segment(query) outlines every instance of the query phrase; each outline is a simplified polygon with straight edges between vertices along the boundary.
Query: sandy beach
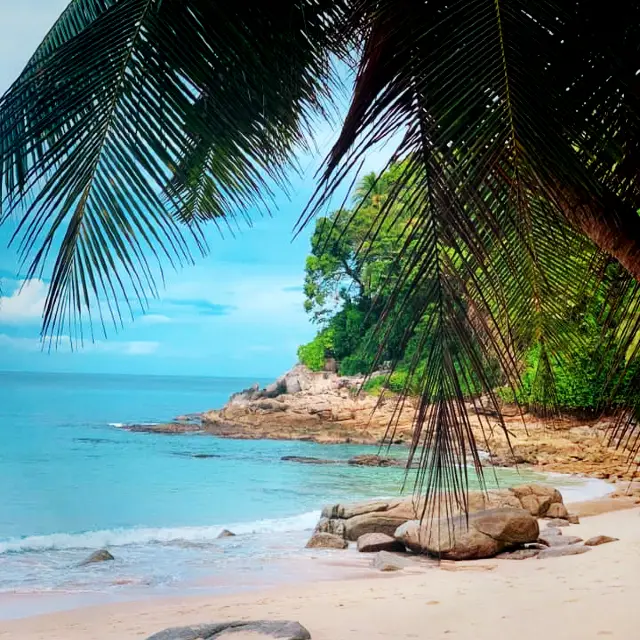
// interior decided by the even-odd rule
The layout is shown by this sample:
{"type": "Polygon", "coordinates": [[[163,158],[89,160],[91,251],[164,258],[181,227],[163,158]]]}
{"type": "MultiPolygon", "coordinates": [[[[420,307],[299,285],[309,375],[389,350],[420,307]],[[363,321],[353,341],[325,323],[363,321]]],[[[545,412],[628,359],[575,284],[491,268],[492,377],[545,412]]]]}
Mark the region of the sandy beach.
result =
{"type": "MultiPolygon", "coordinates": [[[[443,563],[441,567],[411,569],[387,575],[373,570],[363,578],[298,585],[221,597],[195,597],[165,600],[159,599],[86,608],[0,623],[0,638],[27,640],[119,640],[144,638],[167,627],[217,621],[260,619],[295,619],[308,628],[314,640],[335,640],[344,638],[431,639],[447,637],[472,640],[503,638],[536,640],[543,636],[557,640],[586,640],[606,637],[625,640],[637,637],[640,620],[640,609],[637,602],[640,591],[640,508],[636,507],[583,517],[581,523],[564,530],[585,538],[601,534],[619,537],[619,541],[599,546],[582,555],[540,560],[511,561],[495,559],[470,563],[443,563]]],[[[604,511],[607,502],[581,506],[583,513],[604,511]]]]}

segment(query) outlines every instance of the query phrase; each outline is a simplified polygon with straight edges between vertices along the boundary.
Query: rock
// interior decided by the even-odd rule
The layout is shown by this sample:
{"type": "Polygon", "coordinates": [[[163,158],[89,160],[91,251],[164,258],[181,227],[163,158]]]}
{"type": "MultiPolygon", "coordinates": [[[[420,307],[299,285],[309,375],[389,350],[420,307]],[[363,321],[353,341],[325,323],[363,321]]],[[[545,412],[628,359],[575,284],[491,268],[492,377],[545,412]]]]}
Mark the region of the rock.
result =
{"type": "Polygon", "coordinates": [[[291,395],[302,392],[302,387],[299,379],[295,376],[288,375],[284,379],[284,384],[286,393],[291,395]]]}
{"type": "MultiPolygon", "coordinates": [[[[380,500],[347,504],[338,504],[325,507],[322,512],[322,518],[317,527],[318,531],[333,533],[354,541],[366,533],[380,532],[392,536],[400,525],[410,520],[421,519],[424,502],[413,498],[391,500],[380,500]]],[[[550,505],[562,501],[562,497],[556,489],[535,485],[526,485],[512,489],[470,492],[468,498],[468,508],[471,513],[493,508],[509,508],[522,509],[525,505],[528,512],[535,511],[534,515],[541,515],[540,510],[547,511],[550,505]]]]}
{"type": "Polygon", "coordinates": [[[348,547],[348,542],[343,538],[333,534],[316,532],[312,536],[306,545],[306,548],[321,548],[344,549],[348,547]]]}
{"type": "Polygon", "coordinates": [[[121,428],[128,431],[136,433],[151,433],[171,435],[176,435],[201,431],[202,427],[199,423],[187,422],[175,422],[171,423],[147,424],[133,424],[125,425],[121,428]]]}
{"type": "Polygon", "coordinates": [[[580,522],[578,515],[574,514],[568,514],[567,518],[565,519],[571,524],[579,524],[580,522]]]}
{"type": "Polygon", "coordinates": [[[357,541],[357,548],[359,552],[400,551],[400,552],[404,551],[404,546],[392,537],[382,533],[369,533],[359,537],[357,541]]]}
{"type": "Polygon", "coordinates": [[[235,622],[207,624],[167,629],[151,636],[146,640],[212,640],[220,638],[226,638],[230,640],[245,633],[252,638],[258,638],[285,640],[311,640],[311,634],[297,622],[289,621],[257,621],[251,622],[237,621],[235,622]]]}
{"type": "Polygon", "coordinates": [[[528,510],[531,515],[539,517],[545,516],[550,506],[555,503],[562,503],[562,497],[557,489],[542,485],[533,484],[514,487],[511,490],[520,501],[522,508],[528,510]]]}
{"type": "Polygon", "coordinates": [[[223,529],[217,536],[217,539],[219,539],[231,537],[235,537],[237,535],[236,534],[227,529],[223,529]]]}
{"type": "Polygon", "coordinates": [[[450,519],[444,518],[427,521],[412,520],[400,526],[394,536],[408,548],[417,553],[425,553],[449,560],[467,560],[493,557],[499,553],[512,547],[538,540],[539,529],[537,520],[523,509],[505,508],[497,508],[470,514],[468,518],[456,516],[450,519]]]}
{"type": "Polygon", "coordinates": [[[348,460],[348,464],[352,465],[361,466],[386,467],[404,467],[405,463],[400,460],[371,454],[364,454],[362,455],[354,456],[348,460]]]}
{"type": "Polygon", "coordinates": [[[582,554],[591,550],[591,547],[587,547],[582,545],[563,545],[561,546],[551,547],[544,550],[540,551],[537,557],[538,560],[549,558],[582,554]]]}
{"type": "Polygon", "coordinates": [[[77,565],[80,566],[86,566],[86,565],[104,562],[111,561],[115,560],[114,556],[106,549],[102,549],[94,552],[84,560],[77,565]]]}
{"type": "Polygon", "coordinates": [[[553,547],[573,545],[583,541],[582,537],[561,535],[545,532],[540,536],[538,541],[548,547],[553,547]]]}
{"type": "Polygon", "coordinates": [[[557,503],[551,503],[546,510],[545,517],[557,519],[566,519],[569,515],[567,510],[564,504],[556,502],[557,503]]]}
{"type": "Polygon", "coordinates": [[[526,548],[524,549],[519,549],[512,551],[508,551],[500,553],[497,557],[498,559],[519,560],[527,559],[535,557],[539,554],[541,550],[532,548],[526,548]]]}
{"type": "Polygon", "coordinates": [[[564,527],[569,526],[570,522],[566,519],[554,519],[547,521],[547,528],[553,528],[564,527]]]}
{"type": "Polygon", "coordinates": [[[313,457],[299,456],[285,456],[281,457],[282,462],[283,461],[293,462],[305,464],[315,464],[319,465],[330,464],[337,464],[339,461],[317,458],[313,457]]]}
{"type": "Polygon", "coordinates": [[[415,565],[413,561],[406,557],[401,556],[385,551],[379,551],[373,558],[371,566],[381,571],[389,572],[390,571],[398,571],[410,566],[415,565]]]}
{"type": "Polygon", "coordinates": [[[604,535],[599,535],[590,538],[584,542],[585,546],[596,546],[620,540],[617,538],[604,535]]]}

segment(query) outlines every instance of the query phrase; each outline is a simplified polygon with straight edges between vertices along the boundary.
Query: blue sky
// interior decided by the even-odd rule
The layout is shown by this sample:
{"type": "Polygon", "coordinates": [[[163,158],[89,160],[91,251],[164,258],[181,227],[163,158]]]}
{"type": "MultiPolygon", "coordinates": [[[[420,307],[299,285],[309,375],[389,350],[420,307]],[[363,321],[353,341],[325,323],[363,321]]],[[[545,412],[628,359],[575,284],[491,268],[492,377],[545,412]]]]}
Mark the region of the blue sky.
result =
{"type": "MultiPolygon", "coordinates": [[[[214,227],[208,228],[207,237],[211,250],[209,257],[198,260],[196,266],[166,274],[166,285],[145,316],[141,314],[117,332],[110,331],[107,339],[98,339],[73,352],[64,345],[52,353],[42,351],[39,339],[42,309],[48,286],[46,279],[25,282],[21,277],[15,250],[7,247],[11,232],[11,223],[0,229],[0,276],[3,296],[0,300],[0,369],[7,370],[269,377],[278,375],[295,363],[297,346],[313,337],[314,331],[302,307],[304,263],[309,244],[310,227],[292,243],[292,228],[314,188],[313,174],[320,160],[320,156],[302,158],[302,176],[293,176],[289,197],[283,193],[277,193],[271,219],[255,217],[252,228],[242,227],[235,237],[221,238],[214,227]]],[[[5,2],[0,9],[0,93],[7,89],[55,19],[67,4],[67,0],[22,0],[18,3],[5,2]]],[[[378,151],[369,158],[365,170],[380,168],[384,163],[385,151],[378,151]]],[[[325,151],[332,137],[331,127],[325,126],[318,134],[318,146],[325,151]]]]}

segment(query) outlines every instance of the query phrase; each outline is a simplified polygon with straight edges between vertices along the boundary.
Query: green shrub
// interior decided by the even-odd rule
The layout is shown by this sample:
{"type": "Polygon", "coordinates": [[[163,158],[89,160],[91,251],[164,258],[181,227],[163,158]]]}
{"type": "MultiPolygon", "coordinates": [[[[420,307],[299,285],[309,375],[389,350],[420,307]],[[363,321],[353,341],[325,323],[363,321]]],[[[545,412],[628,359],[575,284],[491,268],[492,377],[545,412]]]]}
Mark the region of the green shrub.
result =
{"type": "Polygon", "coordinates": [[[331,354],[333,346],[333,331],[330,329],[325,329],[317,334],[315,338],[310,342],[299,347],[297,353],[300,362],[313,371],[321,371],[324,367],[326,358],[331,354]]]}

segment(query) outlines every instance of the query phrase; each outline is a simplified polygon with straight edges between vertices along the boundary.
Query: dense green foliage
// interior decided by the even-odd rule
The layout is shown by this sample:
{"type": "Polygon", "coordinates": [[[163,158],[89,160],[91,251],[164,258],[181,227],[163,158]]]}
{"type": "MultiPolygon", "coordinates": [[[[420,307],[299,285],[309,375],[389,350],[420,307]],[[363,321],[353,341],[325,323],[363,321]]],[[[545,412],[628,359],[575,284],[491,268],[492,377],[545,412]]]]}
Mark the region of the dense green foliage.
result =
{"type": "MultiPolygon", "coordinates": [[[[342,375],[369,374],[375,365],[391,365],[394,371],[388,375],[377,375],[366,381],[365,390],[374,394],[386,389],[394,393],[420,395],[426,364],[424,354],[429,352],[425,328],[429,325],[431,305],[426,305],[424,317],[414,326],[411,310],[398,310],[399,316],[380,347],[382,314],[388,310],[389,296],[394,294],[394,275],[401,271],[401,262],[408,259],[400,250],[403,235],[400,230],[411,225],[410,207],[405,206],[392,225],[381,225],[373,235],[371,231],[381,207],[397,184],[400,167],[395,165],[377,181],[374,175],[365,176],[356,189],[352,209],[342,209],[318,220],[311,241],[311,252],[306,263],[305,308],[320,327],[316,337],[298,350],[299,360],[313,370],[322,370],[327,358],[336,358],[342,375]]],[[[612,361],[603,361],[603,343],[617,340],[614,321],[604,335],[602,324],[610,306],[603,292],[612,288],[611,280],[622,275],[619,267],[611,266],[599,289],[586,293],[580,303],[569,310],[564,321],[572,338],[563,348],[548,345],[533,329],[519,365],[520,385],[505,385],[497,363],[483,358],[479,349],[476,354],[503,401],[516,402],[540,414],[554,410],[578,413],[592,413],[600,409],[604,398],[615,405],[628,403],[637,367],[630,367],[622,377],[611,378],[612,361]]],[[[470,357],[462,355],[458,339],[445,335],[446,350],[455,358],[463,393],[467,396],[482,393],[483,388],[473,366],[466,366],[470,357]]],[[[410,199],[410,190],[405,187],[405,202],[410,199]]],[[[605,353],[616,353],[610,347],[605,353]]]]}

